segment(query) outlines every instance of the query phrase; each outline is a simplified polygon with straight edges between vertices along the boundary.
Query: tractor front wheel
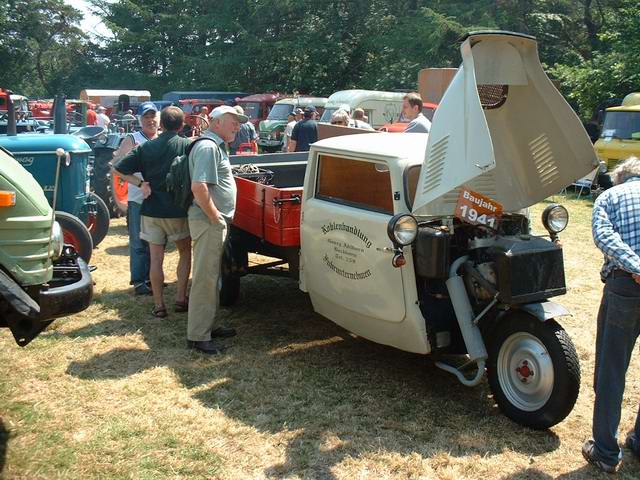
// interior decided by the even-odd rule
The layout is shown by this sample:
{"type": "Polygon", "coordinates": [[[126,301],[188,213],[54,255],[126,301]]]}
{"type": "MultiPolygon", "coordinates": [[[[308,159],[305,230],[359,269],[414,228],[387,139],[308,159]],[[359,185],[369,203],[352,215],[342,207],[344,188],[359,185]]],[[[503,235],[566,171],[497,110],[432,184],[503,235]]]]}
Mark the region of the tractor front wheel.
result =
{"type": "Polygon", "coordinates": [[[89,202],[95,202],[95,206],[91,206],[89,214],[89,224],[87,226],[91,235],[94,247],[97,247],[104,239],[108,233],[110,221],[110,213],[108,208],[104,201],[95,193],[91,192],[89,195],[89,202]]]}
{"type": "Polygon", "coordinates": [[[79,256],[88,264],[92,256],[93,244],[91,235],[88,229],[80,219],[66,212],[55,211],[55,220],[59,223],[62,230],[65,244],[71,244],[75,249],[79,256]]]}
{"type": "Polygon", "coordinates": [[[547,429],[563,420],[571,411],[577,399],[580,383],[580,367],[575,347],[565,330],[553,320],[543,322],[528,314],[519,312],[507,317],[496,326],[488,340],[488,379],[495,401],[506,416],[520,424],[535,429],[547,429]]]}

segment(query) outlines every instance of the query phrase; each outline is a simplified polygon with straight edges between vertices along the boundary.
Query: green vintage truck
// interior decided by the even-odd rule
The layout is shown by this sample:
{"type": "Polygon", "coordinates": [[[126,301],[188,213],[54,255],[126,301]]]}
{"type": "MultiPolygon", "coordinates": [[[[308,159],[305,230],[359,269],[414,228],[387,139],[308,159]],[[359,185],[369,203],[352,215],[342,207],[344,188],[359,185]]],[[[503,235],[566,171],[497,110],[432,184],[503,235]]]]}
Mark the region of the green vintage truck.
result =
{"type": "Polygon", "coordinates": [[[92,299],[93,285],[88,266],[77,254],[71,245],[63,245],[63,234],[59,224],[54,221],[53,212],[39,184],[13,157],[8,151],[0,147],[0,327],[10,329],[18,345],[25,346],[41,332],[56,318],[81,311],[87,308],[92,299]]]}

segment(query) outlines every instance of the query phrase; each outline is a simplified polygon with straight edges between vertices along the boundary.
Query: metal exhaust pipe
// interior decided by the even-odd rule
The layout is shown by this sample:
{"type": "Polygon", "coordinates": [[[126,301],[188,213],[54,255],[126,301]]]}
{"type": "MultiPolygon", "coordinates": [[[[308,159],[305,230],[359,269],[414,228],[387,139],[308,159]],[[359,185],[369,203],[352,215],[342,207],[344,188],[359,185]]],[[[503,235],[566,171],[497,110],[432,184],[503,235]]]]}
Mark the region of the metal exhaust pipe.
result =
{"type": "Polygon", "coordinates": [[[66,95],[56,95],[54,101],[53,112],[54,130],[54,134],[64,134],[68,133],[67,125],[66,110],[66,95]]]}
{"type": "Polygon", "coordinates": [[[7,136],[16,136],[17,134],[16,115],[12,99],[11,98],[12,91],[8,90],[6,92],[8,97],[7,100],[7,133],[6,131],[7,136]]]}
{"type": "Polygon", "coordinates": [[[455,375],[462,384],[471,387],[478,385],[481,381],[485,373],[486,361],[488,357],[485,345],[478,327],[474,321],[474,313],[467,294],[462,277],[458,276],[457,271],[468,259],[468,256],[463,256],[454,261],[451,267],[449,278],[446,282],[446,286],[449,293],[468,354],[471,362],[477,362],[477,371],[475,376],[470,379],[464,376],[460,369],[442,362],[436,362],[436,366],[455,375]]]}

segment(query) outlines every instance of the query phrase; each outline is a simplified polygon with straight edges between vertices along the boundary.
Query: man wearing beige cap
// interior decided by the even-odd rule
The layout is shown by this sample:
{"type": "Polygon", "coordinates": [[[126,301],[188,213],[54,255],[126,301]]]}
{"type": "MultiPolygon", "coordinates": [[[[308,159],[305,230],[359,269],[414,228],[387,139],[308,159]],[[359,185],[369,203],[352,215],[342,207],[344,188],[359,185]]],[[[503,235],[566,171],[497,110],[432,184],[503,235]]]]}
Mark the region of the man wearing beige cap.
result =
{"type": "Polygon", "coordinates": [[[193,264],[192,283],[189,300],[187,341],[188,347],[209,354],[219,354],[223,349],[214,339],[234,336],[236,332],[233,328],[216,325],[215,318],[219,304],[219,296],[218,283],[225,239],[235,211],[236,187],[232,173],[226,145],[234,140],[241,124],[247,122],[248,117],[237,112],[232,106],[219,106],[210,112],[210,126],[201,136],[211,141],[202,140],[195,144],[189,155],[189,163],[194,201],[188,212],[189,227],[193,243],[193,264]]]}

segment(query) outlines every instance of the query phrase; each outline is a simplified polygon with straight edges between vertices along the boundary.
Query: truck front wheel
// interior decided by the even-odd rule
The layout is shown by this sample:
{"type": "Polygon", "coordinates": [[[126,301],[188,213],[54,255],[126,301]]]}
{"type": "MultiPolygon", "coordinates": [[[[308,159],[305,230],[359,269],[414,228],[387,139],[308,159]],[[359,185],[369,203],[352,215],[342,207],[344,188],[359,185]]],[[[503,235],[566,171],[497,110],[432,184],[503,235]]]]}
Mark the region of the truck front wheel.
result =
{"type": "Polygon", "coordinates": [[[519,312],[508,317],[499,323],[488,340],[488,379],[495,401],[506,416],[519,424],[535,429],[547,429],[563,420],[571,411],[577,399],[580,383],[580,369],[576,350],[570,338],[564,329],[553,320],[543,322],[528,314],[519,312]]]}

